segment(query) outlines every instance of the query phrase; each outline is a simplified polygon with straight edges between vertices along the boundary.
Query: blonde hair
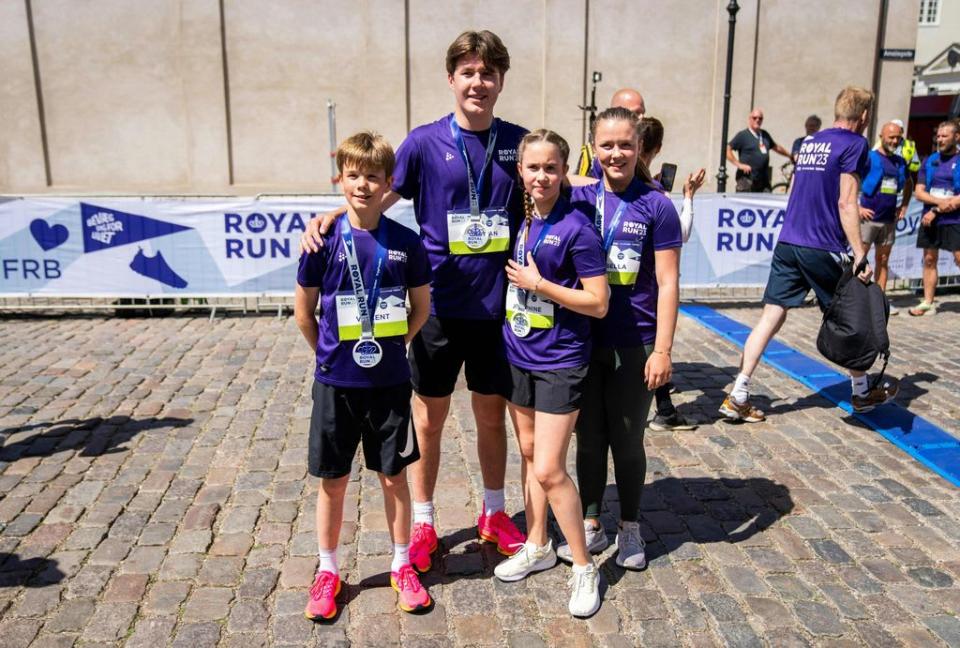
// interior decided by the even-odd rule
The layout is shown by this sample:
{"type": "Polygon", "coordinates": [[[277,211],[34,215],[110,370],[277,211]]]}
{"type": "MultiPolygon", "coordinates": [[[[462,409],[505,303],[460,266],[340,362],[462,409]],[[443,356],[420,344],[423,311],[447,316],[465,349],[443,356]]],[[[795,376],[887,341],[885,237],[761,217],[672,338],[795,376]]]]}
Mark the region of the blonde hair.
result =
{"type": "MultiPolygon", "coordinates": [[[[602,121],[626,121],[632,126],[637,138],[637,162],[635,172],[635,177],[645,183],[652,186],[652,175],[644,162],[640,159],[641,135],[641,120],[631,111],[622,107],[610,107],[598,114],[593,124],[591,131],[591,140],[595,142],[597,126],[602,121]]],[[[656,121],[659,124],[658,120],[650,118],[652,121],[656,121]]]]}
{"type": "Polygon", "coordinates": [[[480,31],[466,31],[460,34],[449,46],[446,55],[446,69],[449,74],[453,75],[459,58],[466,55],[475,54],[479,56],[485,66],[494,70],[503,75],[510,69],[510,58],[507,48],[496,34],[488,30],[480,31]]]}
{"type": "Polygon", "coordinates": [[[873,92],[862,87],[856,86],[847,86],[839,93],[835,102],[835,118],[839,120],[849,120],[851,121],[860,119],[864,112],[870,109],[875,99],[873,92]]]}
{"type": "MultiPolygon", "coordinates": [[[[522,164],[523,156],[525,150],[527,146],[537,143],[548,143],[557,147],[564,165],[568,164],[570,149],[569,145],[564,138],[554,131],[541,128],[528,133],[521,139],[518,148],[518,162],[522,164]]],[[[533,200],[524,187],[523,194],[523,201],[525,220],[528,227],[532,219],[534,206],[533,200]]]]}
{"type": "Polygon", "coordinates": [[[395,166],[395,154],[392,147],[382,135],[369,131],[362,131],[349,137],[341,143],[336,152],[336,162],[338,170],[341,174],[346,166],[350,166],[357,169],[366,170],[383,170],[387,178],[391,176],[395,166]]]}

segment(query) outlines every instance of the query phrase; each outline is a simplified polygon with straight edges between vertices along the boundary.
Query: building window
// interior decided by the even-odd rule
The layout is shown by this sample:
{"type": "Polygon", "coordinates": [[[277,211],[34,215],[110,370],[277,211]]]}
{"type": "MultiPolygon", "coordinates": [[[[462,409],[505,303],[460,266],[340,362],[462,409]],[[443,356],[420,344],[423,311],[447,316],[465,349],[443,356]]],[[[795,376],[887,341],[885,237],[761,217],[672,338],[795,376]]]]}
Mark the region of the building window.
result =
{"type": "Polygon", "coordinates": [[[940,21],[940,0],[921,0],[920,4],[919,23],[921,25],[938,25],[940,21]]]}

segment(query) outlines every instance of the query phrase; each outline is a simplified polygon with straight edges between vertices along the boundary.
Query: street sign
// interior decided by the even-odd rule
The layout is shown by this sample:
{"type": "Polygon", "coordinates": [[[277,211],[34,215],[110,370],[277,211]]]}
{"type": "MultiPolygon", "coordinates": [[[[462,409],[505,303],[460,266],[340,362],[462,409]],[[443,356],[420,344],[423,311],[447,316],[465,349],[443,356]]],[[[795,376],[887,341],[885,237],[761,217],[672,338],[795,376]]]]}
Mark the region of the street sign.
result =
{"type": "Polygon", "coordinates": [[[881,59],[885,60],[908,61],[913,61],[915,58],[915,49],[894,49],[882,48],[880,54],[881,59]]]}

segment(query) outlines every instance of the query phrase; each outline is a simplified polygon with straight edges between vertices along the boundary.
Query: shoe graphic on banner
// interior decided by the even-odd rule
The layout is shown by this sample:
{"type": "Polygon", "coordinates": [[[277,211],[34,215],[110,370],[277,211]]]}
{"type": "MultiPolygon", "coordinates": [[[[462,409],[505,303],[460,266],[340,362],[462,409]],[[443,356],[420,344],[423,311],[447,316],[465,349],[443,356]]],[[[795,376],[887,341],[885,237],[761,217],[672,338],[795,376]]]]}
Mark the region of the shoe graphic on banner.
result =
{"type": "Polygon", "coordinates": [[[181,277],[174,271],[170,267],[165,260],[161,252],[157,251],[153,257],[147,257],[141,247],[130,264],[131,269],[141,275],[158,281],[173,288],[187,288],[188,282],[181,277]]]}

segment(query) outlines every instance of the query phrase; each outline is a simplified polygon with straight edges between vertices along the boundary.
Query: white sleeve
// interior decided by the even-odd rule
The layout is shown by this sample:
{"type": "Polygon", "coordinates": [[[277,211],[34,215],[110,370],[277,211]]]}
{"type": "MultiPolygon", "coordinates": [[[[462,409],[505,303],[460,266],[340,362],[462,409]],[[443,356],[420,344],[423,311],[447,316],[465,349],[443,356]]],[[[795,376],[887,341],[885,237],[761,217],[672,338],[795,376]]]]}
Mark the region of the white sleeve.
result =
{"type": "Polygon", "coordinates": [[[693,216],[693,208],[692,199],[688,197],[683,197],[682,209],[679,217],[683,244],[687,242],[690,236],[692,230],[693,216]]]}

